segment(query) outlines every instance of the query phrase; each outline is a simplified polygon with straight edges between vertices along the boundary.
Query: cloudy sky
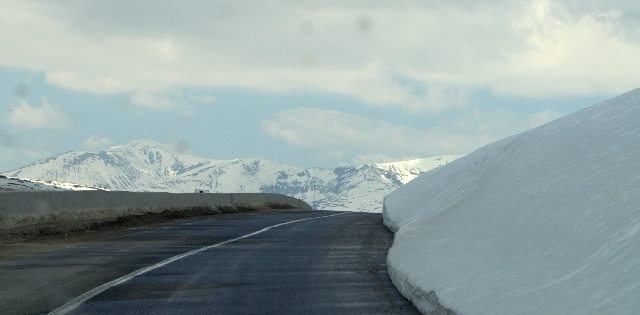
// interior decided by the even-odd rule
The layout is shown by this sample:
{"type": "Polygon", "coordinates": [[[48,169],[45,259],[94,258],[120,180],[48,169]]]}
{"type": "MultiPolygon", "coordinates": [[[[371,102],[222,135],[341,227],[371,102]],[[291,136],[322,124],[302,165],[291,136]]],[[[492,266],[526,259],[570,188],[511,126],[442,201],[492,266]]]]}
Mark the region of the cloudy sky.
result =
{"type": "Polygon", "coordinates": [[[99,150],[141,139],[150,139],[173,146],[177,151],[214,159],[260,157],[297,165],[326,167],[451,154],[466,154],[485,144],[544,123],[640,86],[640,4],[635,0],[554,0],[312,1],[183,1],[3,0],[0,7],[0,171],[6,171],[52,155],[74,150],[99,150]]]}

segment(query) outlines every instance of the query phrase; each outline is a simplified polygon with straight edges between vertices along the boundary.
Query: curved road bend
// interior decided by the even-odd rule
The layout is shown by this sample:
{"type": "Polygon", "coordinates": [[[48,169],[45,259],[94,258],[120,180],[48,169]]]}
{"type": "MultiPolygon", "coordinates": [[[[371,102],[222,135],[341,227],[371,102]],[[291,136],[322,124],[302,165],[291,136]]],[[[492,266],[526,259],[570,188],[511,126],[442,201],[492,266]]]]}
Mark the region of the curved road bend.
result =
{"type": "Polygon", "coordinates": [[[26,242],[0,247],[0,313],[27,314],[46,314],[57,308],[60,314],[419,314],[415,308],[398,293],[388,277],[385,261],[387,252],[392,242],[392,235],[384,225],[380,214],[344,213],[329,211],[288,211],[282,212],[227,215],[192,221],[184,220],[136,229],[91,233],[75,237],[26,242]],[[146,267],[145,272],[116,285],[103,285],[146,267]],[[198,251],[158,267],[161,261],[192,251],[198,251]],[[101,289],[79,298],[82,294],[97,287],[101,289]],[[268,227],[272,228],[247,237],[242,237],[268,227]],[[282,223],[309,218],[315,218],[277,226],[282,223]]]}

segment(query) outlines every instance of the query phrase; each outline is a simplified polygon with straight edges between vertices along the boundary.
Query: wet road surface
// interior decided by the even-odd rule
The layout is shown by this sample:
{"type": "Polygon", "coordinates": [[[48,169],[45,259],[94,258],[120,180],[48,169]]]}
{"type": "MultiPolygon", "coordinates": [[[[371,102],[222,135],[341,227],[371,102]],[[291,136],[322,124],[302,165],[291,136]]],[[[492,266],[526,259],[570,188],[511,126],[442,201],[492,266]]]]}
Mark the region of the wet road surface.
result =
{"type": "Polygon", "coordinates": [[[184,220],[135,229],[100,232],[98,236],[79,236],[74,240],[53,239],[19,243],[0,247],[0,313],[31,314],[46,314],[90,290],[131,273],[184,253],[200,251],[154,268],[71,304],[70,308],[59,310],[66,314],[418,314],[415,308],[398,293],[388,277],[385,260],[393,236],[383,224],[380,214],[334,212],[330,211],[284,211],[268,213],[254,213],[219,216],[197,220],[184,220]],[[308,219],[278,226],[274,225],[302,219],[308,219]],[[245,235],[272,227],[255,235],[245,235]]]}

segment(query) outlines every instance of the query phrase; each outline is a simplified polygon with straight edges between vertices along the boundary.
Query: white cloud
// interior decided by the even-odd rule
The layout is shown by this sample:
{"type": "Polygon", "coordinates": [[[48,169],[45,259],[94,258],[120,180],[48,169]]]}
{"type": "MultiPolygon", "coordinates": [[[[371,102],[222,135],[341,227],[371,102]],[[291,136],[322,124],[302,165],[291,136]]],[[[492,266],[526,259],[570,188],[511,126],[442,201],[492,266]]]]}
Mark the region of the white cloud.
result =
{"type": "Polygon", "coordinates": [[[514,29],[525,38],[528,49],[510,57],[508,65],[505,69],[506,75],[495,79],[492,85],[495,90],[503,94],[533,96],[553,96],[577,94],[618,94],[638,87],[640,73],[634,69],[640,69],[640,38],[634,39],[623,34],[628,31],[639,32],[640,26],[633,30],[621,29],[623,22],[620,15],[610,10],[575,15],[571,15],[564,7],[550,0],[534,1],[527,14],[513,24],[514,29]]]}
{"type": "Polygon", "coordinates": [[[196,4],[133,2],[118,7],[99,1],[58,2],[15,0],[0,3],[0,64],[43,71],[49,83],[66,88],[103,93],[130,93],[135,104],[165,108],[172,106],[170,100],[158,96],[173,88],[187,86],[244,87],[270,91],[312,90],[350,95],[378,106],[396,106],[411,111],[440,111],[466,105],[465,89],[483,87],[508,95],[543,96],[586,94],[615,94],[635,88],[640,79],[640,23],[626,12],[638,5],[629,1],[592,1],[584,8],[571,2],[544,0],[487,1],[481,3],[468,1],[418,1],[388,2],[352,1],[348,2],[272,1],[253,2],[203,1],[196,4]]]}
{"type": "Polygon", "coordinates": [[[542,112],[531,115],[525,115],[502,108],[489,111],[477,111],[454,120],[441,122],[446,128],[436,127],[420,130],[404,126],[396,126],[383,121],[343,112],[313,108],[298,108],[298,109],[282,111],[272,118],[263,120],[261,127],[270,136],[281,140],[292,146],[315,151],[338,162],[347,162],[363,163],[395,161],[405,159],[452,154],[466,154],[486,144],[517,133],[546,122],[556,117],[558,113],[542,112]]]}
{"type": "Polygon", "coordinates": [[[352,159],[353,164],[359,164],[380,163],[395,162],[400,161],[404,161],[422,158],[421,156],[412,156],[392,157],[382,154],[361,154],[352,159]]]}
{"type": "Polygon", "coordinates": [[[44,98],[42,98],[40,107],[33,107],[25,100],[20,100],[18,105],[13,107],[8,120],[15,126],[24,129],[62,129],[68,126],[70,122],[70,120],[58,106],[51,104],[44,98]]]}
{"type": "Polygon", "coordinates": [[[114,141],[106,137],[102,136],[91,135],[83,141],[82,145],[82,149],[86,151],[98,151],[107,149],[115,145],[114,141]]]}
{"type": "Polygon", "coordinates": [[[173,101],[167,97],[153,94],[149,92],[143,91],[139,91],[131,96],[131,104],[135,105],[155,109],[168,110],[179,106],[173,101]]]}

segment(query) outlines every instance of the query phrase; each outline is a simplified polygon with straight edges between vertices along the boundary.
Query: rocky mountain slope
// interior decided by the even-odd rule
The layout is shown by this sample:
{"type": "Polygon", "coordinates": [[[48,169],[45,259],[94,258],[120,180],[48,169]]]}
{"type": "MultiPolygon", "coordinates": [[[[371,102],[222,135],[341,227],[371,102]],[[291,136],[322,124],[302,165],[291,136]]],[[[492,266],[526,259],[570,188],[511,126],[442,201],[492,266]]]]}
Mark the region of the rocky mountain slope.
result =
{"type": "Polygon", "coordinates": [[[305,200],[316,209],[329,209],[380,212],[384,195],[403,185],[422,173],[452,161],[459,156],[446,156],[391,163],[367,164],[329,169],[297,167],[263,159],[215,160],[175,153],[162,144],[151,141],[140,141],[98,152],[70,152],[58,155],[3,174],[11,177],[61,181],[113,190],[142,191],[191,192],[197,189],[206,189],[212,192],[264,192],[284,194],[305,200]]]}

